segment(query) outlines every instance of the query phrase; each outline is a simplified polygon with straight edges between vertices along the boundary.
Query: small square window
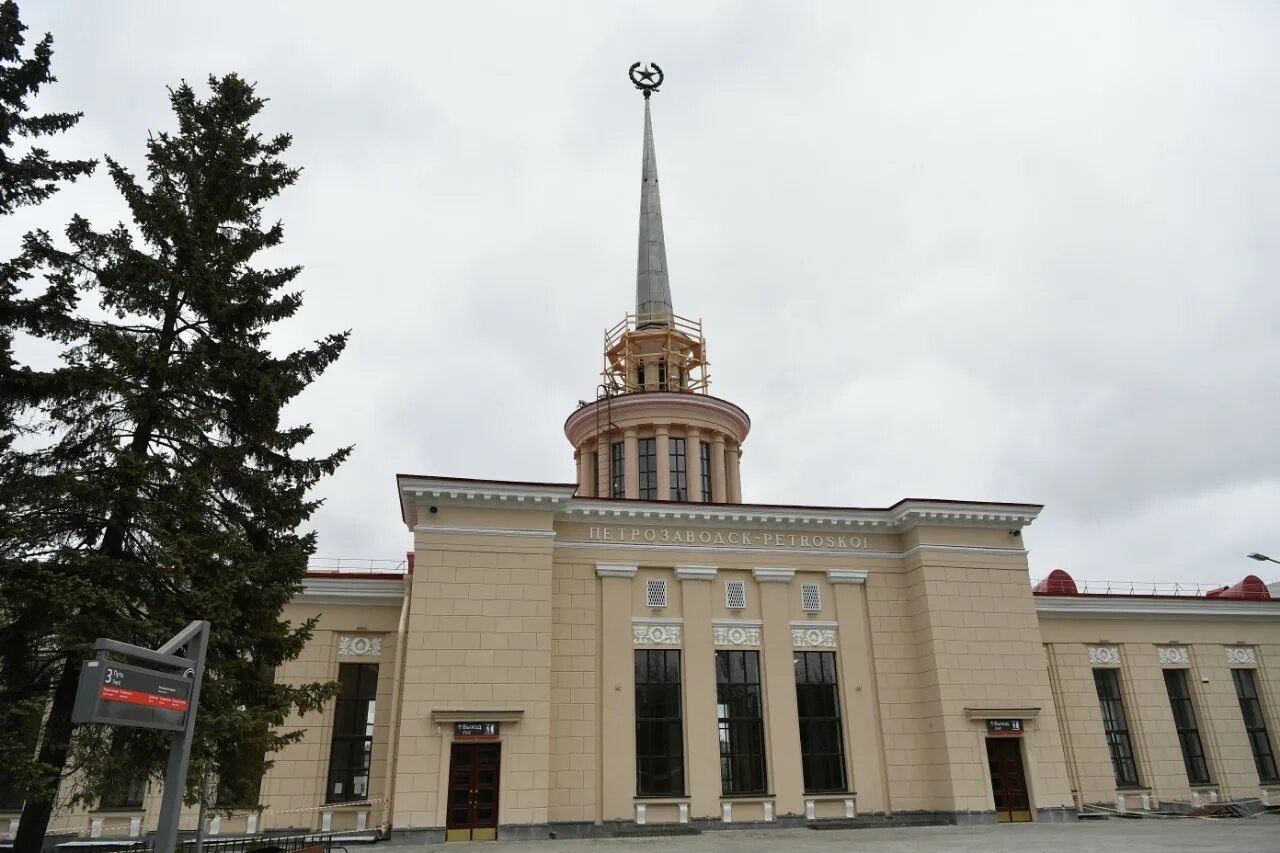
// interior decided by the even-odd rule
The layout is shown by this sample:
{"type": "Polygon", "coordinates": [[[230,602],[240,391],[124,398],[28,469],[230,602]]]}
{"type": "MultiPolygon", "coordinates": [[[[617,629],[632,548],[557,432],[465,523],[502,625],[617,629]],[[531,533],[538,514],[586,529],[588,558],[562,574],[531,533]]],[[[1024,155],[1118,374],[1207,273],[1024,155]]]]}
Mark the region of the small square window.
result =
{"type": "Polygon", "coordinates": [[[650,579],[646,581],[646,605],[651,608],[665,608],[667,605],[667,581],[659,579],[650,579]]]}
{"type": "Polygon", "coordinates": [[[745,581],[736,580],[725,581],[725,605],[728,610],[741,610],[745,609],[745,581]]]}
{"type": "Polygon", "coordinates": [[[807,613],[815,613],[820,612],[821,608],[820,587],[816,584],[812,584],[806,583],[801,585],[802,610],[807,613]]]}

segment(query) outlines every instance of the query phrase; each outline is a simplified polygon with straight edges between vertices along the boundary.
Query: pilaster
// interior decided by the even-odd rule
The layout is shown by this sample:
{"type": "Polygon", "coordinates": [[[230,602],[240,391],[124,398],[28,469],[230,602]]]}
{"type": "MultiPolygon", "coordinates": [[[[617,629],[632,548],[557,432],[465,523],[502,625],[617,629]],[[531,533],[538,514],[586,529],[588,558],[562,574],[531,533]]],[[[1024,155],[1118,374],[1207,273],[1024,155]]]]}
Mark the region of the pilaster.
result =
{"type": "Polygon", "coordinates": [[[753,573],[758,584],[764,633],[762,647],[765,693],[768,698],[768,714],[766,722],[766,736],[769,746],[770,770],[777,814],[782,817],[804,815],[804,790],[801,754],[788,595],[794,571],[781,569],[755,569],[753,573]]]}
{"type": "Polygon", "coordinates": [[[634,817],[633,806],[635,791],[635,704],[633,640],[631,626],[631,589],[637,565],[598,563],[595,568],[601,584],[601,623],[597,631],[601,639],[599,696],[601,701],[600,728],[598,734],[601,762],[601,819],[606,820],[629,820],[634,817]]]}
{"type": "Polygon", "coordinates": [[[711,590],[716,571],[715,567],[693,566],[675,566],[675,575],[680,580],[683,606],[684,678],[689,794],[691,798],[691,817],[696,818],[718,818],[721,789],[719,747],[717,728],[715,653],[711,619],[711,590]]]}
{"type": "Polygon", "coordinates": [[[882,726],[880,720],[865,588],[866,571],[852,570],[829,570],[827,576],[832,587],[839,626],[837,632],[839,677],[849,777],[849,790],[857,792],[857,807],[860,812],[890,812],[885,781],[882,726]]]}

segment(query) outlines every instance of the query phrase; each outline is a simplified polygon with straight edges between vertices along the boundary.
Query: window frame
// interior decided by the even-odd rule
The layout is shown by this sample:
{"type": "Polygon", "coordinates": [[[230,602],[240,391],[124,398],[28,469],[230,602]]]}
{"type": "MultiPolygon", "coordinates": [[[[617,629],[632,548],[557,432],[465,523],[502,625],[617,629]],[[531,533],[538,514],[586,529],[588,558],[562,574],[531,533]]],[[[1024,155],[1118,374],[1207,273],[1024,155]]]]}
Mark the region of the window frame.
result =
{"type": "Polygon", "coordinates": [[[817,651],[793,650],[793,664],[795,671],[804,791],[808,794],[847,793],[849,782],[847,760],[843,747],[843,724],[839,686],[838,660],[835,651],[817,651]],[[834,742],[835,750],[816,750],[815,736],[824,729],[828,744],[834,742]],[[833,769],[839,772],[834,784],[819,784],[818,776],[820,770],[829,775],[833,769]],[[832,712],[819,715],[805,712],[819,706],[826,706],[832,712]],[[816,669],[823,681],[811,681],[810,676],[814,673],[813,660],[818,662],[816,669]],[[816,698],[828,691],[829,698],[816,698]]]}
{"type": "Polygon", "coordinates": [[[686,795],[687,776],[684,765],[682,667],[681,651],[677,649],[636,649],[634,653],[635,715],[635,789],[637,798],[658,797],[682,797],[686,795]],[[662,715],[642,715],[642,711],[651,710],[660,705],[668,712],[662,715]],[[661,770],[668,783],[665,787],[655,783],[655,770],[661,770]],[[651,745],[659,740],[669,748],[658,753],[651,745]]]}
{"type": "Polygon", "coordinates": [[[688,501],[686,439],[682,437],[669,437],[669,499],[675,501],[688,501]]]}
{"type": "Polygon", "coordinates": [[[1273,784],[1280,781],[1275,754],[1267,726],[1266,718],[1257,687],[1256,670],[1249,668],[1232,668],[1232,676],[1241,710],[1242,720],[1254,759],[1259,781],[1265,784],[1273,784]],[[1247,695],[1244,689],[1246,680],[1251,695],[1247,695]],[[1265,751],[1261,750],[1260,746],[1265,747],[1265,751]]]}
{"type": "Polygon", "coordinates": [[[1176,668],[1164,668],[1163,676],[1189,785],[1206,785],[1211,784],[1207,758],[1199,731],[1198,722],[1186,669],[1176,668]]]}
{"type": "Polygon", "coordinates": [[[638,498],[642,500],[657,500],[657,464],[656,437],[638,439],[637,445],[638,465],[638,498]]]}
{"type": "Polygon", "coordinates": [[[1118,669],[1097,667],[1092,670],[1098,698],[1104,733],[1111,757],[1117,788],[1141,788],[1141,777],[1138,771],[1137,760],[1124,707],[1123,696],[1118,669]],[[1103,696],[1104,685],[1108,692],[1114,692],[1114,696],[1103,696]],[[1130,775],[1123,775],[1126,769],[1130,775]]]}
{"type": "Polygon", "coordinates": [[[768,790],[766,747],[764,728],[763,688],[759,650],[718,649],[715,653],[718,740],[722,789],[722,796],[744,796],[766,794],[768,790]]]}
{"type": "Polygon", "coordinates": [[[343,688],[335,702],[329,761],[326,774],[325,804],[360,802],[370,797],[372,784],[372,760],[379,668],[377,663],[345,662],[339,664],[338,680],[343,688]],[[356,779],[363,774],[365,781],[365,789],[359,796],[354,793],[356,779]],[[347,718],[349,731],[341,731],[344,704],[352,708],[347,718]],[[344,674],[353,673],[352,695],[344,696],[348,686],[344,674]],[[339,794],[334,791],[334,781],[341,782],[344,790],[339,794]],[[341,766],[337,767],[334,760],[343,758],[341,766]]]}
{"type": "Polygon", "coordinates": [[[611,498],[618,499],[625,497],[625,470],[626,466],[625,455],[625,442],[613,442],[610,446],[610,464],[611,498]]]}

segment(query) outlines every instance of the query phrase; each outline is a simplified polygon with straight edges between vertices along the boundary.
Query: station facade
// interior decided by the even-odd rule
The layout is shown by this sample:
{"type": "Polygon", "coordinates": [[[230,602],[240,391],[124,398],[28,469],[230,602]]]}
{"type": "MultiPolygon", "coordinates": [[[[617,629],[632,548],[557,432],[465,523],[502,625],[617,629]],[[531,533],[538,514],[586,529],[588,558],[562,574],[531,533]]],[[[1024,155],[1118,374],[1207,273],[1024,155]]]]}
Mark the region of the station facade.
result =
{"type": "MultiPolygon", "coordinates": [[[[1168,596],[1083,588],[1061,571],[1033,587],[1023,533],[1042,509],[1032,504],[909,498],[885,509],[742,504],[743,451],[752,423],[741,407],[711,395],[703,325],[674,313],[668,276],[649,99],[646,91],[636,308],[605,334],[603,394],[569,414],[565,427],[576,474],[572,483],[532,483],[400,474],[396,479],[401,515],[413,541],[403,571],[313,571],[285,618],[320,620],[304,655],[277,672],[279,680],[341,682],[341,696],[325,709],[290,721],[305,737],[275,756],[261,787],[262,812],[218,815],[211,831],[223,834],[289,828],[391,834],[430,841],[587,836],[673,825],[705,829],[809,824],[1069,820],[1091,803],[1113,809],[1187,808],[1216,801],[1280,796],[1275,747],[1280,728],[1280,604],[1255,577],[1226,590],[1168,596]]],[[[138,834],[154,825],[159,793],[143,786],[93,810],[62,813],[58,826],[101,837],[138,834]]]]}

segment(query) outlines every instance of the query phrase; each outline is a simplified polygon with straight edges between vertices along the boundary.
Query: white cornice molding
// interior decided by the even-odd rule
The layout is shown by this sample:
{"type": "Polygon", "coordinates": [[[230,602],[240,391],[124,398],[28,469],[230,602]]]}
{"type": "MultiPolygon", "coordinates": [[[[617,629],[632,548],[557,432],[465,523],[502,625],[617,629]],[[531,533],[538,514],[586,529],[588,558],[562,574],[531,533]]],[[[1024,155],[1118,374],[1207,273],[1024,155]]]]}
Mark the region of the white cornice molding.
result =
{"type": "Polygon", "coordinates": [[[894,533],[920,526],[998,527],[1008,530],[1018,530],[1031,524],[1041,511],[1037,506],[1014,504],[994,506],[959,503],[951,504],[911,501],[886,509],[859,509],[672,503],[657,501],[625,501],[577,497],[557,507],[559,517],[569,521],[611,521],[615,522],[685,524],[697,526],[751,525],[789,528],[794,525],[814,526],[825,532],[866,534],[880,532],[894,533]]]}
{"type": "Polygon", "coordinates": [[[596,571],[597,577],[615,577],[632,578],[636,575],[638,568],[638,564],[608,563],[596,563],[596,571]]]}
{"type": "Polygon", "coordinates": [[[397,481],[402,501],[407,505],[425,503],[447,506],[494,506],[509,509],[558,510],[571,499],[577,487],[572,485],[507,483],[496,481],[459,481],[439,478],[400,476],[397,481]]]}
{"type": "Polygon", "coordinates": [[[723,627],[727,628],[738,627],[763,627],[763,620],[757,619],[739,619],[725,618],[723,619],[712,619],[711,623],[713,627],[723,627]]]}
{"type": "Polygon", "coordinates": [[[827,570],[827,579],[830,584],[865,584],[868,574],[868,570],[836,569],[827,570]]]}
{"type": "Polygon", "coordinates": [[[576,447],[596,433],[598,419],[597,406],[608,406],[610,420],[622,420],[630,412],[634,410],[641,413],[656,406],[667,410],[686,411],[696,420],[706,419],[708,410],[724,417],[739,431],[734,440],[745,440],[750,430],[751,422],[746,412],[731,402],[707,395],[693,394],[682,392],[647,392],[640,394],[627,394],[593,402],[575,411],[565,422],[564,431],[571,444],[576,447]]]}
{"type": "Polygon", "coordinates": [[[674,568],[675,577],[680,580],[707,581],[714,581],[718,568],[713,566],[685,565],[676,565],[674,568]]]}
{"type": "Polygon", "coordinates": [[[303,582],[302,591],[292,600],[302,603],[323,603],[397,606],[402,602],[405,591],[405,581],[398,578],[363,578],[357,577],[307,577],[303,582]]]}
{"type": "Polygon", "coordinates": [[[546,530],[515,528],[495,528],[440,526],[419,524],[413,527],[413,533],[429,533],[471,535],[514,536],[553,538],[557,533],[553,530],[546,530]]]}
{"type": "Polygon", "coordinates": [[[754,579],[759,583],[772,582],[790,582],[793,578],[795,573],[795,569],[785,568],[763,568],[757,567],[752,570],[754,579]]]}
{"type": "Polygon", "coordinates": [[[633,625],[648,626],[679,626],[683,624],[683,618],[679,617],[633,617],[631,621],[633,625]]]}
{"type": "Polygon", "coordinates": [[[838,621],[823,621],[815,620],[811,621],[805,620],[794,620],[790,622],[791,629],[836,629],[840,626],[838,621]]]}
{"type": "Polygon", "coordinates": [[[1280,623],[1280,601],[1237,601],[1217,599],[1194,599],[1086,596],[1039,596],[1034,596],[1037,615],[1047,618],[1132,618],[1153,619],[1176,618],[1223,618],[1273,620],[1280,623]]]}

